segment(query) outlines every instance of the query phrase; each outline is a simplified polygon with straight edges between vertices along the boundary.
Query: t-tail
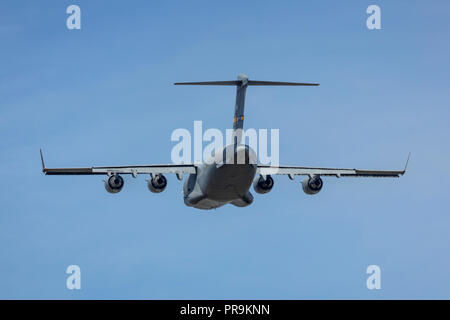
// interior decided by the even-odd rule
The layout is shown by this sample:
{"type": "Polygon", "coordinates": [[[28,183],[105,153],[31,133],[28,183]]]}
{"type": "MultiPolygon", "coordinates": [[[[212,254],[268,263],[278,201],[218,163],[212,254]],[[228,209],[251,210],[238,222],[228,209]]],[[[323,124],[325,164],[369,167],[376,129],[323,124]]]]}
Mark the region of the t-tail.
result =
{"type": "Polygon", "coordinates": [[[176,85],[213,85],[236,86],[237,89],[236,94],[236,99],[233,123],[233,128],[235,140],[235,144],[241,141],[241,132],[243,128],[244,120],[244,114],[245,100],[246,90],[248,86],[319,86],[319,83],[309,83],[287,82],[268,81],[250,80],[245,74],[241,74],[237,76],[237,80],[225,81],[215,81],[193,82],[187,82],[173,83],[176,85]]]}

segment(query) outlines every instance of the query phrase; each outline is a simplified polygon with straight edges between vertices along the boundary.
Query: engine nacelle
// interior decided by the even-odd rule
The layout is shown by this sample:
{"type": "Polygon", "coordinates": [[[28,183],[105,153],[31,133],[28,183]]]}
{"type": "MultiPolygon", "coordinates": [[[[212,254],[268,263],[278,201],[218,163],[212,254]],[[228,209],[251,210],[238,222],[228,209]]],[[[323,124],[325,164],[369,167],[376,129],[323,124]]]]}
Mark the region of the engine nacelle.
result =
{"type": "Polygon", "coordinates": [[[273,178],[269,175],[266,176],[266,179],[264,179],[260,174],[259,178],[254,181],[253,186],[256,193],[260,194],[264,194],[270,192],[273,187],[274,183],[274,182],[273,178]]]}
{"type": "Polygon", "coordinates": [[[165,176],[161,174],[158,174],[154,176],[149,180],[148,181],[148,188],[151,192],[155,193],[159,193],[165,190],[165,189],[167,185],[167,180],[165,176]]]}
{"type": "Polygon", "coordinates": [[[124,185],[124,181],[122,177],[119,175],[115,174],[108,177],[104,184],[106,190],[110,193],[117,193],[121,191],[124,185]]]}
{"type": "Polygon", "coordinates": [[[323,183],[322,179],[317,175],[313,175],[315,176],[306,179],[302,181],[302,185],[303,191],[307,194],[311,195],[316,194],[322,189],[323,183]]]}

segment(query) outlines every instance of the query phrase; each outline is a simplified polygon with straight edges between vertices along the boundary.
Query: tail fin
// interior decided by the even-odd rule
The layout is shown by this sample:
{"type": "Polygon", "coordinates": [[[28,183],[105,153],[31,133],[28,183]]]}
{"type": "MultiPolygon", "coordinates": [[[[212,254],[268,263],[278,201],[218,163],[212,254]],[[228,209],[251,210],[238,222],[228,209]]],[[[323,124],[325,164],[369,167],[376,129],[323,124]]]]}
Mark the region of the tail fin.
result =
{"type": "MultiPolygon", "coordinates": [[[[234,132],[238,131],[239,132],[243,129],[245,96],[247,87],[250,86],[319,86],[319,83],[309,83],[287,82],[268,81],[250,80],[248,78],[245,74],[241,74],[237,76],[237,80],[225,81],[215,81],[193,82],[178,82],[173,85],[210,85],[233,86],[237,86],[235,109],[234,115],[233,126],[234,132]]],[[[235,144],[239,143],[241,140],[240,136],[235,139],[235,144]]]]}

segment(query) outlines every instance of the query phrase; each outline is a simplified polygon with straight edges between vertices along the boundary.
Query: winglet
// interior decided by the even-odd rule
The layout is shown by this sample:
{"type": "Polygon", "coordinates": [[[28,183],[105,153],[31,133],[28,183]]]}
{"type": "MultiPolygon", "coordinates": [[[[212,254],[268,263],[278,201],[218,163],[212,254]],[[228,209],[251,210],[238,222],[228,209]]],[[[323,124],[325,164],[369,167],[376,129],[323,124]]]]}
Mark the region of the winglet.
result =
{"type": "Polygon", "coordinates": [[[407,168],[411,153],[412,152],[409,152],[407,160],[405,164],[404,171],[403,169],[402,175],[406,173],[407,168]]]}
{"type": "Polygon", "coordinates": [[[45,172],[45,165],[43,157],[42,149],[40,149],[41,164],[42,166],[42,172],[45,172]]]}

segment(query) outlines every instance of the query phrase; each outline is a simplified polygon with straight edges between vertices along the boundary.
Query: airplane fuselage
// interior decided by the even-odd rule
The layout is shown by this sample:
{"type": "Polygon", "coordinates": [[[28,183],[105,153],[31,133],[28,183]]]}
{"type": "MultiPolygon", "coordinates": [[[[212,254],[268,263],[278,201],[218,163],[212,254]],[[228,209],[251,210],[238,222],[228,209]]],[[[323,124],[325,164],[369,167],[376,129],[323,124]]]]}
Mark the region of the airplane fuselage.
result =
{"type": "Polygon", "coordinates": [[[244,207],[250,205],[253,201],[253,196],[249,191],[255,176],[257,170],[256,157],[254,151],[245,145],[229,145],[224,150],[219,152],[205,163],[197,167],[197,173],[189,175],[185,182],[183,190],[185,205],[201,209],[212,209],[217,208],[229,203],[239,207],[244,207]]]}

